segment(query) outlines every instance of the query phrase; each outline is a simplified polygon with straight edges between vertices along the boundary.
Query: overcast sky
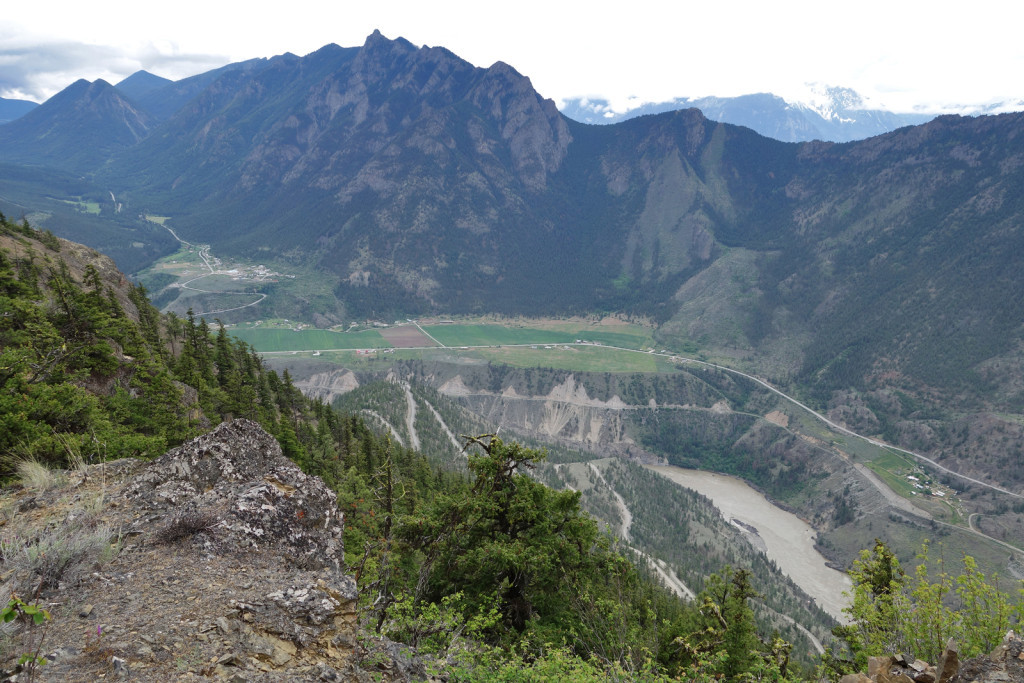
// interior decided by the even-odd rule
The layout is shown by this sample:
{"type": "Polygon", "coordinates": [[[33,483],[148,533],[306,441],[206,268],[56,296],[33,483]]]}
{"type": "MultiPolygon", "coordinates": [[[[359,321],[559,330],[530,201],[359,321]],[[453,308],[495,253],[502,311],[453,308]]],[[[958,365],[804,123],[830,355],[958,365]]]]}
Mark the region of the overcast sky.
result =
{"type": "Polygon", "coordinates": [[[174,80],[236,61],[291,52],[302,56],[328,43],[358,47],[375,28],[389,38],[403,37],[418,45],[444,46],[478,67],[505,61],[530,78],[541,95],[558,100],[577,96],[604,97],[621,110],[627,101],[663,101],[679,96],[729,96],[763,91],[798,99],[806,82],[852,87],[874,105],[901,111],[946,109],[954,105],[979,105],[1024,99],[1024,42],[1020,35],[1021,6],[1011,1],[976,0],[972,3],[902,0],[839,2],[705,0],[592,2],[516,0],[509,1],[399,0],[289,0],[270,4],[256,1],[186,0],[165,3],[113,0],[74,1],[24,0],[5,2],[0,19],[0,96],[41,101],[78,79],[118,81],[141,68],[174,80]]]}

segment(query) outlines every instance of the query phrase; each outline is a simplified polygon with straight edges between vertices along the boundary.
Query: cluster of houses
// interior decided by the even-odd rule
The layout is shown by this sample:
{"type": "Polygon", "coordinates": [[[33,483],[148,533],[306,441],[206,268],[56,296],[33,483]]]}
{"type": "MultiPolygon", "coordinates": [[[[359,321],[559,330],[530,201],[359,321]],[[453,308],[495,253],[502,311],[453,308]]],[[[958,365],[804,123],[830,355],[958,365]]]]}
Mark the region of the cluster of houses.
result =
{"type": "Polygon", "coordinates": [[[942,498],[946,496],[947,492],[934,487],[930,481],[923,481],[918,477],[914,475],[906,475],[906,479],[911,482],[914,488],[922,491],[923,493],[933,495],[931,496],[942,498]]]}

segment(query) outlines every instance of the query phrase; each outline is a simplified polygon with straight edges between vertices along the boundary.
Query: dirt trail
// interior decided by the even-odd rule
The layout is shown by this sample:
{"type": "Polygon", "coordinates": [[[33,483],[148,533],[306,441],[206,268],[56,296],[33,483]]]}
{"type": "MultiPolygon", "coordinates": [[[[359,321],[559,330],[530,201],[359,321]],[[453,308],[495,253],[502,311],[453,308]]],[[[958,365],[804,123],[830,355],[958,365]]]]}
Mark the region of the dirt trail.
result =
{"type": "Polygon", "coordinates": [[[604,484],[615,498],[622,522],[620,532],[621,538],[626,541],[630,540],[630,532],[632,521],[632,514],[621,495],[605,480],[601,471],[594,463],[588,463],[590,468],[600,482],[604,484]]]}
{"type": "Polygon", "coordinates": [[[410,447],[414,450],[420,451],[420,442],[415,427],[415,422],[417,406],[408,383],[403,382],[402,387],[405,393],[407,406],[406,417],[406,425],[411,444],[410,447]]]}
{"type": "Polygon", "coordinates": [[[659,575],[668,588],[681,597],[685,599],[692,600],[696,598],[695,593],[677,578],[669,569],[666,563],[662,560],[654,558],[634,548],[632,549],[643,557],[651,568],[659,575]]]}
{"type": "Polygon", "coordinates": [[[826,649],[818,638],[801,624],[788,615],[775,612],[778,616],[792,625],[802,632],[809,640],[819,655],[824,654],[826,649]]]}
{"type": "MultiPolygon", "coordinates": [[[[695,593],[678,578],[665,561],[654,557],[633,546],[628,546],[645,560],[649,567],[659,575],[665,586],[680,597],[689,600],[695,599],[695,593]]],[[[593,477],[592,481],[593,485],[603,484],[615,499],[621,521],[620,536],[624,543],[629,541],[633,516],[621,495],[608,483],[598,465],[592,462],[587,462],[587,468],[593,477]]],[[[555,465],[556,471],[563,465],[555,465]]],[[[573,489],[568,484],[567,488],[573,489]]]]}
{"type": "Polygon", "coordinates": [[[400,447],[405,447],[404,441],[397,430],[385,418],[375,411],[368,409],[363,409],[362,412],[371,416],[377,420],[390,432],[391,436],[400,447]]]}
{"type": "MultiPolygon", "coordinates": [[[[194,312],[196,317],[234,311],[256,305],[267,298],[267,294],[253,292],[219,291],[205,290],[189,286],[193,282],[211,275],[220,274],[213,267],[208,258],[209,246],[199,250],[199,254],[209,272],[176,285],[180,288],[203,293],[229,295],[238,294],[259,296],[256,300],[241,306],[210,311],[194,312]]],[[[180,244],[190,247],[196,246],[180,238],[169,226],[163,225],[180,244]]]]}
{"type": "Polygon", "coordinates": [[[441,416],[431,403],[425,401],[425,405],[431,412],[446,434],[453,445],[459,453],[462,453],[464,446],[450,429],[441,416]]]}

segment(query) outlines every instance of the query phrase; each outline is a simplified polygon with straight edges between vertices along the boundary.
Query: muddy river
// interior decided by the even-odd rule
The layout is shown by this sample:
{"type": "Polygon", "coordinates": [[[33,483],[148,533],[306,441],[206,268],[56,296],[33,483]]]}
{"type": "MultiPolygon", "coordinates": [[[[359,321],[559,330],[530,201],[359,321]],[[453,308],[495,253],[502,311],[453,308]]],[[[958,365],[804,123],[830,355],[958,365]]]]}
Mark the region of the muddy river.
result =
{"type": "Polygon", "coordinates": [[[847,604],[843,592],[849,590],[852,583],[846,574],[826,566],[825,559],[814,547],[815,530],[793,514],[776,507],[761,494],[738,478],[702,471],[690,470],[672,466],[651,466],[648,468],[660,473],[679,485],[695,490],[712,500],[726,519],[749,533],[751,528],[756,529],[756,537],[751,539],[786,574],[820,605],[827,612],[838,619],[843,619],[842,608],[847,604]]]}

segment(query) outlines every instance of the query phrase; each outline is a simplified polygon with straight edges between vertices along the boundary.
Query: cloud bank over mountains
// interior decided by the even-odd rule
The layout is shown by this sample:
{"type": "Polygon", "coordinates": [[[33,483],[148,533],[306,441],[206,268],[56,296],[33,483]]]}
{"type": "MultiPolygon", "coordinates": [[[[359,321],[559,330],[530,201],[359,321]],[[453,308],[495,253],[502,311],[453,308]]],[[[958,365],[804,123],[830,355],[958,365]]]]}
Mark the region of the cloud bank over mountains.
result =
{"type": "Polygon", "coordinates": [[[463,0],[440,0],[436,3],[393,0],[383,12],[379,6],[330,3],[319,0],[295,0],[272,14],[201,0],[182,0],[171,7],[140,11],[138,5],[120,0],[89,4],[58,2],[22,3],[6,8],[0,23],[0,96],[43,100],[78,79],[118,81],[141,69],[175,80],[231,63],[286,53],[305,55],[328,43],[358,47],[376,28],[390,38],[404,37],[416,45],[442,46],[483,69],[501,60],[528,77],[543,96],[557,100],[590,96],[614,103],[654,103],[676,98],[725,97],[771,92],[791,101],[805,101],[799,94],[807,82],[827,82],[856,90],[877,108],[900,112],[941,113],[1023,100],[1020,83],[1006,75],[1024,71],[1024,49],[1004,2],[978,0],[968,13],[937,12],[920,4],[865,0],[854,8],[793,0],[783,5],[735,0],[725,7],[690,3],[681,16],[668,14],[663,2],[640,0],[611,12],[600,2],[581,6],[526,0],[509,7],[489,6],[486,10],[463,0]]]}

